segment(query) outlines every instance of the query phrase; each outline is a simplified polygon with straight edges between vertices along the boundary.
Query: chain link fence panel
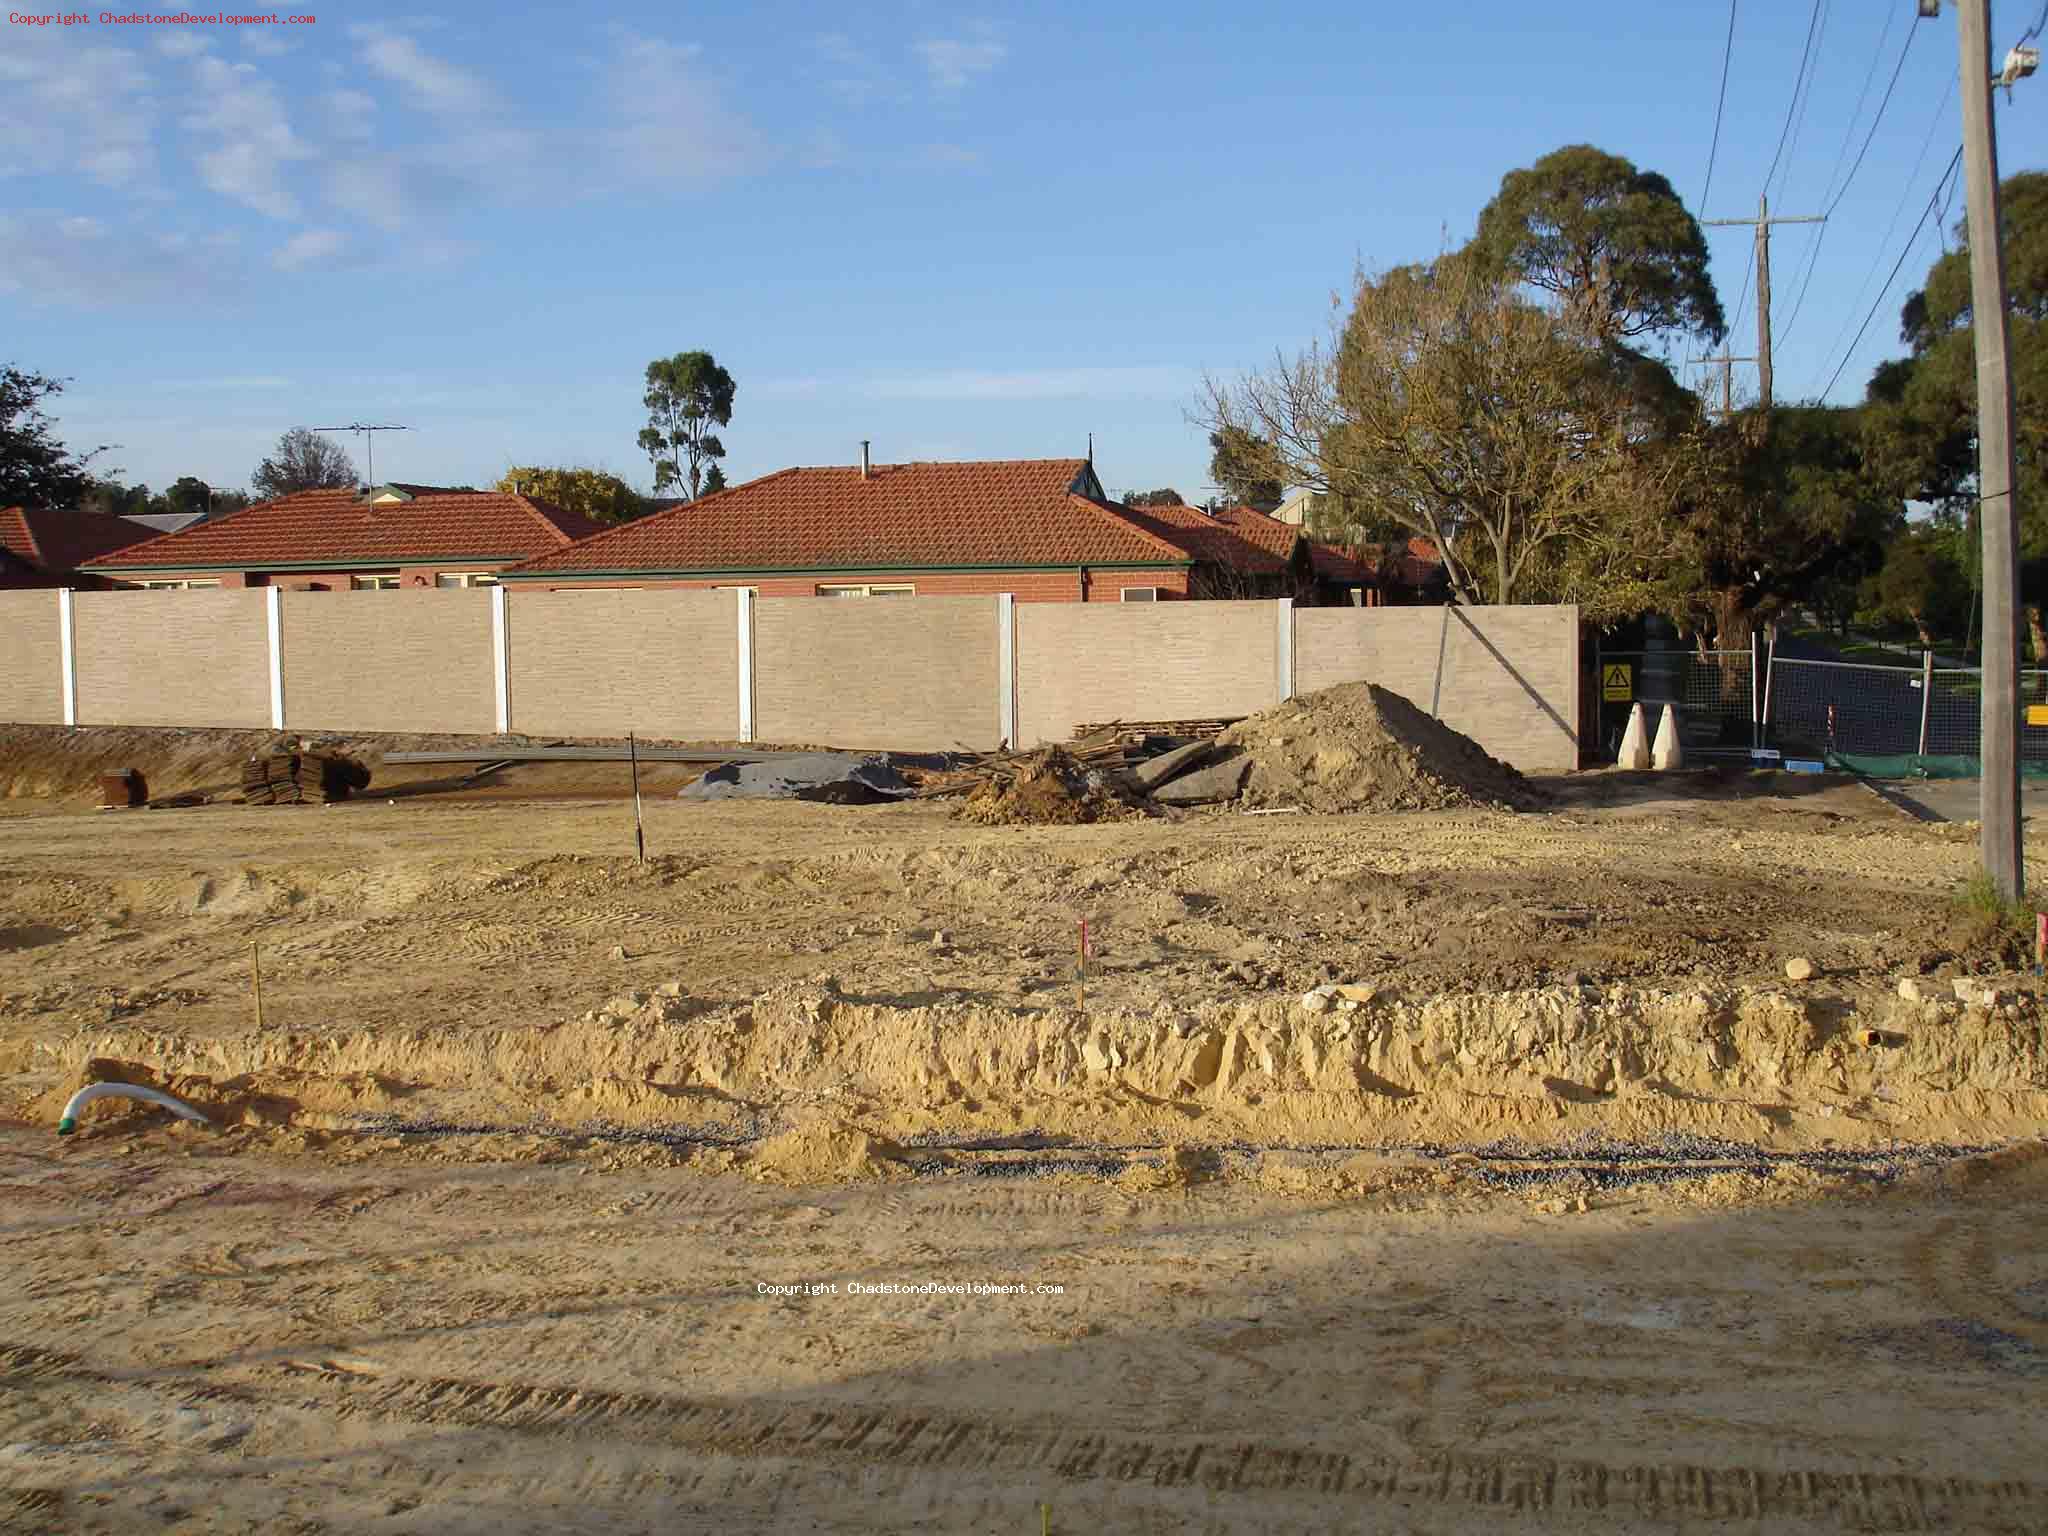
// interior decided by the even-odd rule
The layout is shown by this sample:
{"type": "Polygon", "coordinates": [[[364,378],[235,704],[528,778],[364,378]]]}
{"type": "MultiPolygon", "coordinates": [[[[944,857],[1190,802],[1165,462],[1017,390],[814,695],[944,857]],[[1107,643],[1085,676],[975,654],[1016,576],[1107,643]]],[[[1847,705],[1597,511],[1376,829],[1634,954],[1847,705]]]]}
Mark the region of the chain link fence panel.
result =
{"type": "MultiPolygon", "coordinates": [[[[1770,668],[1767,733],[1769,744],[1800,755],[1980,757],[1982,729],[1982,680],[1978,668],[1911,668],[1778,657],[1770,668]]],[[[2048,669],[2024,669],[2019,677],[2022,716],[2020,750],[2021,761],[2048,764],[2048,669]]]]}
{"type": "Polygon", "coordinates": [[[1746,753],[1751,748],[1754,713],[1753,657],[1750,651],[1603,651],[1599,655],[1602,689],[1602,748],[1609,759],[1615,758],[1631,705],[1642,703],[1653,734],[1665,704],[1678,706],[1682,745],[1688,753],[1746,753]],[[1621,681],[1615,668],[1626,668],[1628,698],[1616,697],[1622,690],[1607,685],[1621,681]]]}

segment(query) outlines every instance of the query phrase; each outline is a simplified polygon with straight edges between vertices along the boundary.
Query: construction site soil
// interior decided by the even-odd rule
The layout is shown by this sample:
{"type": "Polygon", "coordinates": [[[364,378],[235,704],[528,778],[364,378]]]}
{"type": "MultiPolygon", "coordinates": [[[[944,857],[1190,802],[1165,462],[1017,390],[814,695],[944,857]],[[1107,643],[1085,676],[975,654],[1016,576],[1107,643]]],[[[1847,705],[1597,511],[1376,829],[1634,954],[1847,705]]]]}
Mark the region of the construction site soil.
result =
{"type": "Polygon", "coordinates": [[[1257,816],[1229,807],[1068,826],[968,825],[944,803],[677,802],[686,765],[642,769],[647,860],[638,862],[623,764],[385,770],[394,739],[342,739],[377,771],[364,800],[328,806],[91,810],[96,774],[136,766],[157,793],[225,790],[268,733],[0,731],[0,1527],[63,1531],[1292,1530],[2042,1530],[2048,1336],[2048,1029],[2015,932],[1958,906],[1976,829],[1913,822],[1854,782],[1769,774],[1586,775],[1454,792],[1529,807],[1257,816]],[[52,1134],[71,1092],[94,1080],[159,1086],[210,1115],[202,1126],[120,1099],[89,1105],[74,1137],[52,1134]]]}

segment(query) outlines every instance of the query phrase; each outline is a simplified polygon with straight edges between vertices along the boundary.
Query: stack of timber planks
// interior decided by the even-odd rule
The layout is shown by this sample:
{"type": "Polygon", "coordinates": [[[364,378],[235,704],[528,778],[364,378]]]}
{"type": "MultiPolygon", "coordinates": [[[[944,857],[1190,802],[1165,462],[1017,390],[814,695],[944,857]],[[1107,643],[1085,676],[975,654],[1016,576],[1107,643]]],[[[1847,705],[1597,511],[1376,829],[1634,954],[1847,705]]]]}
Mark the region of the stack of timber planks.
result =
{"type": "Polygon", "coordinates": [[[368,787],[371,771],[359,760],[337,753],[291,752],[259,755],[246,760],[242,775],[243,799],[248,804],[324,804],[347,800],[353,791],[368,787]]]}

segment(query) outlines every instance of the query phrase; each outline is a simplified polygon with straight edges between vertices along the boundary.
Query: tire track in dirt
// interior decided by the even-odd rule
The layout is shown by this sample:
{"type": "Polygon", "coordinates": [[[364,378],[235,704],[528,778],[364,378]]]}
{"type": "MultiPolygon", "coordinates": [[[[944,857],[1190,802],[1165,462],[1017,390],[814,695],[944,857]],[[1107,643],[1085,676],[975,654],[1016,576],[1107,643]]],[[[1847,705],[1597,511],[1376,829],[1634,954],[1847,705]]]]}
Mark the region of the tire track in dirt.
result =
{"type": "MultiPolygon", "coordinates": [[[[1112,1435],[1046,1425],[1005,1425],[937,1410],[806,1402],[756,1405],[651,1393],[620,1393],[575,1386],[367,1374],[361,1363],[342,1368],[309,1368],[337,1414],[528,1435],[625,1437],[707,1456],[844,1463],[880,1471],[896,1469],[1189,1489],[1213,1495],[1319,1497],[1348,1504],[1426,1504],[1473,1512],[1717,1523],[1793,1520],[1862,1532],[1918,1532],[1961,1528],[2016,1532],[2038,1530],[2048,1518],[2048,1491],[2024,1482],[1889,1474],[1670,1464],[1614,1465],[1600,1461],[1439,1450],[1402,1457],[1262,1442],[1112,1435]]],[[[101,1376],[72,1357],[28,1346],[0,1346],[0,1380],[28,1374],[101,1376]]]]}
{"type": "MultiPolygon", "coordinates": [[[[655,1393],[622,1393],[576,1386],[382,1374],[366,1361],[293,1366],[286,1394],[247,1384],[211,1386],[204,1367],[177,1379],[196,1395],[254,1403],[273,1396],[310,1409],[304,1387],[320,1390],[331,1413],[428,1426],[452,1425],[516,1435],[623,1438],[708,1457],[843,1464],[878,1472],[906,1471],[1191,1490],[1214,1496],[1317,1498],[1347,1505],[1429,1505],[1476,1514],[1704,1523],[1794,1521],[1860,1532],[1984,1531],[2030,1533],[2048,1525],[2048,1489],[2022,1481],[1887,1473],[1648,1463],[1620,1465],[1594,1459],[1489,1454],[1477,1449],[1423,1450],[1404,1456],[1259,1441],[1111,1434],[1041,1423],[1008,1425],[936,1409],[823,1402],[747,1403],[655,1393]]],[[[105,1372],[64,1351],[0,1343],[0,1381],[25,1386],[42,1378],[111,1383],[164,1373],[105,1372]]]]}
{"type": "Polygon", "coordinates": [[[1400,1459],[1287,1444],[1110,1435],[1041,1426],[1005,1426],[938,1411],[811,1402],[762,1406],[653,1394],[623,1394],[572,1387],[424,1378],[349,1379],[341,1411],[517,1432],[626,1434],[725,1456],[850,1460],[878,1468],[901,1466],[975,1474],[1026,1473],[1064,1480],[1197,1488],[1216,1495],[1312,1494],[1350,1502],[1417,1502],[1501,1512],[1603,1514],[1627,1520],[1753,1521],[1766,1518],[1827,1522],[1853,1531],[1908,1532],[1958,1528],[2035,1530],[2048,1518],[2048,1491],[2019,1482],[1678,1464],[1617,1466],[1597,1461],[1487,1455],[1473,1451],[1439,1451],[1400,1459]]]}

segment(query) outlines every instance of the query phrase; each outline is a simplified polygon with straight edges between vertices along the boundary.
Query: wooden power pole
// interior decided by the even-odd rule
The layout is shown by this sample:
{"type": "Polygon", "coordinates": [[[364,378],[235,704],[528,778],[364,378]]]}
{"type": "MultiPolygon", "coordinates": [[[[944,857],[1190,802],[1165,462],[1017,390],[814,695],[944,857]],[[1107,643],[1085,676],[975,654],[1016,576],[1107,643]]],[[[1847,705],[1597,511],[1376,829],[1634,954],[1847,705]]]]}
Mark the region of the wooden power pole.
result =
{"type": "Polygon", "coordinates": [[[2014,410],[2007,356],[2009,333],[1992,94],[1989,0],[1957,0],[1974,341],[1977,373],[1978,487],[1983,569],[1983,634],[1981,710],[1980,855],[1984,870],[2004,899],[2018,901],[2024,890],[2018,783],[2018,719],[2019,590],[2017,566],[2018,522],[2013,451],[2014,410]]]}
{"type": "Polygon", "coordinates": [[[1760,195],[1758,216],[1753,219],[1721,219],[1700,221],[1708,226],[1736,226],[1753,225],[1755,229],[1755,254],[1758,301],[1757,305],[1759,389],[1760,402],[1767,411],[1773,404],[1773,378],[1769,249],[1769,231],[1772,224],[1825,223],[1825,216],[1771,216],[1766,195],[1760,195]]]}

